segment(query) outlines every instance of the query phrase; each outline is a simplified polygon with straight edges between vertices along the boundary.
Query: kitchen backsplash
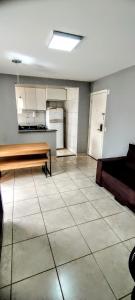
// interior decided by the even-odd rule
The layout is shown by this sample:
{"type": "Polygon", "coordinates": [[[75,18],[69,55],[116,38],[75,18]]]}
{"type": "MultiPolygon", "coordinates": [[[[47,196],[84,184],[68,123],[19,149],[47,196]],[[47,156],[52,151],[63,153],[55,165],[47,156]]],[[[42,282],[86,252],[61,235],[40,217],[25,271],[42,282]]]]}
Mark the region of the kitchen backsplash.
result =
{"type": "Polygon", "coordinates": [[[35,111],[37,112],[29,111],[23,111],[22,114],[18,114],[18,124],[21,125],[36,125],[40,124],[45,125],[46,123],[46,116],[45,111],[35,111]]]}

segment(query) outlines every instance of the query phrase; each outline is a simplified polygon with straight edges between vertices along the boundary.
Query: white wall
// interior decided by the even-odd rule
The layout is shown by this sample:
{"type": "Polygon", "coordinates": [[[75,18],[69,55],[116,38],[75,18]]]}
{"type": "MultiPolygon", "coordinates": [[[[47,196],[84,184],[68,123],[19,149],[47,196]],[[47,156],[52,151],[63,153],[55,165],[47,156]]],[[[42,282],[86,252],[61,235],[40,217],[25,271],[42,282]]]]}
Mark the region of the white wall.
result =
{"type": "Polygon", "coordinates": [[[77,147],[78,129],[78,109],[79,93],[79,89],[77,88],[68,88],[67,91],[67,101],[65,101],[66,117],[66,148],[67,148],[72,152],[76,154],[77,152],[77,147]]]}
{"type": "Polygon", "coordinates": [[[132,67],[116,73],[112,75],[108,76],[93,83],[92,88],[92,92],[99,91],[105,89],[110,89],[110,94],[107,100],[106,123],[106,127],[107,129],[104,136],[103,155],[105,157],[109,157],[125,155],[127,152],[129,143],[135,143],[135,67],[132,67]]]}

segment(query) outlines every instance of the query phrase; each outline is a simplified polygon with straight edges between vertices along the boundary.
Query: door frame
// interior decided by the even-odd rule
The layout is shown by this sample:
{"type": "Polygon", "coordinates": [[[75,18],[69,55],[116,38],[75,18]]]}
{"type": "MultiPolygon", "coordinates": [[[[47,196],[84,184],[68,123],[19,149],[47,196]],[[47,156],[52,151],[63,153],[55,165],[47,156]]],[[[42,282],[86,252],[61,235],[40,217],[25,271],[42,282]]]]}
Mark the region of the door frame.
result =
{"type": "MultiPolygon", "coordinates": [[[[89,153],[90,144],[90,140],[91,124],[92,108],[92,96],[95,95],[99,94],[104,93],[106,94],[106,109],[107,107],[107,101],[108,97],[107,97],[110,93],[110,90],[109,90],[106,89],[102,90],[90,93],[90,101],[89,116],[89,122],[88,133],[88,137],[87,152],[87,156],[88,154],[91,158],[92,157],[89,153]]],[[[103,132],[102,150],[102,154],[103,152],[103,147],[104,135],[105,129],[103,132]]],[[[105,112],[104,124],[105,124],[106,118],[106,114],[105,112]]],[[[96,160],[97,159],[93,158],[94,159],[96,160]]]]}

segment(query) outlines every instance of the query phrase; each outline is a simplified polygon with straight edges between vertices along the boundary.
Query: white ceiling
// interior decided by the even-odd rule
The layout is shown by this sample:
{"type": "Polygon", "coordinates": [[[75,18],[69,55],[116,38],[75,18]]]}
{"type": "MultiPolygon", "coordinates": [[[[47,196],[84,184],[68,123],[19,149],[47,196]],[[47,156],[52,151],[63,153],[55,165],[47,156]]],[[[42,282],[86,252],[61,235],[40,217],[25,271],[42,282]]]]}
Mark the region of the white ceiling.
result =
{"type": "Polygon", "coordinates": [[[21,0],[11,1],[2,1],[0,5],[0,73],[16,74],[16,66],[12,64],[9,58],[18,56],[18,54],[24,56],[23,61],[26,62],[31,58],[31,64],[23,64],[19,66],[19,74],[54,78],[71,79],[77,80],[92,81],[135,64],[135,0],[32,0],[21,0]],[[57,30],[85,36],[85,38],[78,47],[70,53],[48,49],[47,45],[49,40],[51,30],[57,30]]]}

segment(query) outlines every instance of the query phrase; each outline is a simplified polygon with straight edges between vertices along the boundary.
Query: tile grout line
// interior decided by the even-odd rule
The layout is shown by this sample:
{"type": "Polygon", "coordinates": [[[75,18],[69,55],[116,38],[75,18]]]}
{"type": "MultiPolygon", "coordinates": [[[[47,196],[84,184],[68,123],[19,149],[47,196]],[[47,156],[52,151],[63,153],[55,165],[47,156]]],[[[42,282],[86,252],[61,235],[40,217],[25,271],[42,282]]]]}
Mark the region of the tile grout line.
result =
{"type": "MultiPolygon", "coordinates": [[[[115,244],[119,244],[121,241],[122,243],[122,241],[118,235],[117,235],[113,229],[108,223],[105,219],[107,217],[113,216],[116,215],[123,213],[121,212],[114,214],[103,217],[99,211],[97,210],[98,209],[93,206],[95,205],[91,204],[93,208],[95,208],[95,209],[100,216],[102,216],[101,220],[102,218],[106,224],[107,226],[108,224],[108,226],[112,232],[113,234],[114,232],[114,234],[119,240],[119,242],[115,244]]],[[[108,248],[109,247],[105,247],[104,249],[108,248]]],[[[97,252],[96,250],[95,252],[97,252]]]]}
{"type": "MultiPolygon", "coordinates": [[[[69,207],[67,205],[65,202],[63,198],[61,195],[62,198],[67,208],[69,207]]],[[[80,229],[78,228],[78,225],[81,225],[82,223],[81,224],[77,224],[77,225],[71,227],[75,227],[76,226],[77,228],[80,229]]],[[[82,256],[78,258],[77,259],[71,260],[73,261],[82,258],[82,256]]],[[[93,255],[93,252],[90,253],[88,255],[85,256],[93,255]]],[[[68,208],[68,210],[70,214],[74,220],[73,216],[71,214],[68,208]]],[[[68,262],[67,263],[62,264],[63,265],[67,264],[67,263],[70,263],[71,261],[68,262]]],[[[111,247],[112,245],[108,247],[106,247],[105,249],[111,247]]],[[[122,243],[123,241],[120,241],[119,243],[122,243]]],[[[84,237],[82,236],[83,238],[85,240],[84,237]]],[[[59,194],[62,194],[59,192],[59,194]]],[[[89,201],[86,201],[86,202],[89,202],[89,201]]],[[[65,229],[62,229],[60,231],[65,229]]],[[[88,248],[90,249],[88,245],[88,248]]],[[[62,265],[59,265],[58,267],[62,265]]],[[[57,266],[56,266],[56,269],[57,269],[57,266]]],[[[107,281],[105,277],[105,280],[107,281]]],[[[71,207],[72,205],[70,205],[71,207]]],[[[119,214],[118,212],[117,214],[119,214]]],[[[103,219],[105,219],[102,217],[103,219]]],[[[88,221],[87,223],[89,223],[88,221]]],[[[79,187],[78,190],[79,190],[79,187]]],[[[42,212],[41,212],[42,215],[42,212]]],[[[85,224],[86,222],[84,223],[85,224]]],[[[98,252],[98,251],[95,251],[98,252]]],[[[32,275],[35,276],[35,275],[32,275]]],[[[85,242],[87,242],[85,241],[85,242]]],[[[83,257],[85,257],[83,256],[83,257]]],[[[46,272],[47,270],[45,272],[46,272]]],[[[33,277],[31,276],[31,277],[33,277]]],[[[54,183],[55,184],[55,183],[54,183]]],[[[84,202],[83,202],[84,203],[84,202]]],[[[93,205],[92,205],[93,206],[93,205]]],[[[95,208],[95,207],[94,207],[95,208]]],[[[113,214],[114,215],[114,214],[113,214]]],[[[93,221],[93,220],[92,221],[93,221]]],[[[70,228],[70,227],[69,228],[70,228]]],[[[112,229],[112,228],[111,228],[112,229]]],[[[80,230],[79,230],[80,231],[80,230]]],[[[81,233],[81,232],[80,232],[81,233]]],[[[82,235],[82,234],[81,234],[82,235]]],[[[103,249],[102,249],[103,250],[103,249]]],[[[100,250],[99,250],[100,251],[100,250]]],[[[96,262],[97,263],[97,262],[96,262]]],[[[101,271],[102,272],[102,271],[101,271]]],[[[104,275],[104,274],[103,275],[104,275]]],[[[108,283],[108,282],[107,283],[108,283]]],[[[110,286],[110,285],[109,286],[110,286]]]]}
{"type": "MultiPolygon", "coordinates": [[[[88,247],[90,251],[90,253],[92,256],[94,260],[98,266],[104,278],[112,292],[116,300],[117,300],[117,299],[112,289],[105,276],[99,266],[96,260],[95,259],[95,258],[92,251],[91,250],[91,249],[88,244],[86,240],[82,234],[80,229],[78,224],[77,227],[84,241],[88,247]]],[[[74,222],[75,220],[73,216],[74,222]]],[[[70,211],[69,212],[71,215],[70,211]]]]}
{"type": "Polygon", "coordinates": [[[96,260],[95,259],[95,258],[92,251],[91,250],[91,249],[86,240],[82,234],[80,229],[78,225],[77,226],[77,227],[80,233],[83,238],[84,241],[87,245],[90,251],[90,255],[91,254],[93,258],[96,263],[96,266],[97,264],[104,278],[112,292],[116,300],[117,300],[117,299],[110,285],[102,271],[99,266],[96,260]]]}
{"type": "MultiPolygon", "coordinates": [[[[19,241],[13,242],[13,245],[17,245],[16,244],[25,242],[31,240],[36,239],[38,237],[46,236],[46,234],[42,234],[35,236],[25,239],[19,241]]],[[[5,247],[10,245],[12,244],[7,244],[9,245],[3,246],[5,247]]]]}
{"type": "MultiPolygon", "coordinates": [[[[102,216],[102,215],[93,204],[94,201],[97,200],[102,200],[99,198],[97,199],[97,198],[93,200],[88,200],[88,198],[86,198],[86,201],[76,203],[72,204],[70,204],[68,205],[63,197],[60,192],[57,192],[61,197],[65,205],[63,206],[57,207],[55,208],[42,211],[45,213],[56,210],[67,207],[70,207],[83,204],[86,203],[90,203],[92,206],[98,213],[101,217],[101,218],[105,218],[116,215],[120,214],[124,212],[126,211],[121,211],[114,213],[104,216],[102,216]]],[[[32,215],[38,214],[40,212],[37,212],[29,214],[16,217],[14,219],[24,218],[32,215]]],[[[37,199],[37,195],[36,197],[27,199],[24,199],[18,202],[17,203],[23,202],[27,203],[27,201],[31,200],[35,200],[37,199]]],[[[47,194],[45,195],[46,197],[51,195],[52,197],[55,193],[51,194],[47,194]]],[[[71,190],[67,192],[79,191],[80,190],[78,187],[78,190],[71,190]]],[[[45,196],[42,196],[38,195],[39,199],[41,196],[41,198],[45,196]]],[[[8,204],[7,202],[7,205],[12,203],[13,202],[9,202],[8,204]]],[[[61,192],[64,193],[68,193],[66,192],[61,192]]],[[[86,197],[85,195],[82,196],[86,197]]],[[[16,204],[16,203],[15,201],[14,204],[16,204]]],[[[8,220],[10,220],[9,218],[8,220]]]]}
{"type": "MultiPolygon", "coordinates": [[[[67,229],[78,227],[82,225],[84,225],[92,222],[96,222],[97,220],[101,220],[101,217],[100,219],[96,219],[83,223],[77,224],[70,226],[57,230],[50,232],[48,232],[48,236],[49,235],[55,233],[66,230],[67,229]]],[[[133,238],[129,238],[125,240],[120,240],[114,244],[108,246],[104,248],[94,251],[91,250],[91,253],[96,253],[111,247],[119,244],[124,244],[124,243],[129,241],[135,238],[135,237],[131,237],[133,238]]],[[[42,233],[44,234],[41,234],[25,239],[14,242],[13,241],[13,246],[14,244],[23,243],[21,242],[26,242],[26,241],[35,239],[39,237],[45,236],[47,235],[46,233],[42,233]]],[[[6,247],[11,246],[12,244],[12,242],[8,244],[2,246],[3,248],[6,247]]],[[[130,251],[128,247],[126,246],[124,247],[126,247],[128,251],[130,251]]],[[[37,213],[40,214],[42,213],[37,213]]]]}
{"type": "Polygon", "coordinates": [[[107,279],[107,278],[100,267],[94,255],[92,254],[95,262],[99,268],[101,273],[102,273],[102,274],[108,285],[111,290],[113,295],[114,295],[115,299],[117,300],[117,298],[110,284],[107,279]]]}
{"type": "MultiPolygon", "coordinates": [[[[37,198],[37,196],[33,196],[35,197],[30,197],[26,199],[25,198],[20,200],[16,200],[15,199],[14,204],[18,204],[25,201],[27,202],[28,200],[32,200],[37,198]]],[[[25,185],[23,185],[23,188],[25,188],[25,185]]]]}
{"type": "MultiPolygon", "coordinates": [[[[104,220],[104,218],[118,214],[122,213],[123,211],[115,214],[114,214],[104,217],[102,215],[102,219],[110,226],[109,227],[112,231],[119,239],[120,241],[117,243],[109,246],[103,249],[93,252],[91,250],[88,244],[87,243],[87,242],[83,236],[80,230],[78,225],[77,224],[78,229],[85,241],[90,250],[93,257],[101,272],[103,276],[111,290],[116,300],[117,300],[117,298],[111,286],[103,272],[100,267],[94,255],[96,253],[111,247],[116,245],[118,244],[122,244],[123,246],[123,242],[120,238],[115,232],[110,225],[111,224],[108,224],[106,220],[104,220]]],[[[101,212],[100,214],[97,209],[96,209],[92,203],[91,203],[92,205],[101,216],[101,212]]],[[[126,295],[124,296],[123,297],[118,300],[120,300],[124,299],[126,295]]],[[[108,194],[107,196],[111,199],[111,198],[108,194]]],[[[127,294],[129,295],[132,293],[127,294]]]]}
{"type": "Polygon", "coordinates": [[[14,176],[13,191],[13,200],[12,215],[12,237],[11,252],[11,275],[10,290],[10,300],[12,300],[12,284],[13,270],[13,222],[14,208],[14,192],[15,178],[15,169],[14,171],[14,176]]]}
{"type": "MultiPolygon", "coordinates": [[[[101,200],[99,199],[94,199],[93,201],[89,200],[85,202],[75,204],[71,205],[67,205],[62,196],[61,194],[61,196],[62,198],[65,203],[65,204],[67,208],[72,206],[80,204],[87,203],[87,202],[91,204],[92,206],[100,216],[100,218],[99,218],[82,223],[78,224],[77,224],[69,209],[67,210],[71,213],[70,214],[74,220],[74,221],[78,228],[79,225],[81,225],[91,222],[98,220],[99,220],[103,219],[106,223],[107,224],[108,224],[105,219],[107,217],[113,216],[119,214],[121,214],[123,211],[113,214],[111,214],[107,216],[103,217],[99,211],[97,209],[91,202],[93,202],[95,200],[101,200]]],[[[111,227],[112,226],[108,226],[111,230],[116,236],[119,240],[119,242],[115,244],[118,244],[122,242],[123,242],[119,237],[113,230],[111,227]]],[[[85,199],[88,199],[85,194],[83,195],[87,198],[85,199]]],[[[110,199],[112,198],[108,196],[110,199]]],[[[103,249],[109,248],[107,247],[103,249]]],[[[78,190],[80,190],[79,187],[78,190]]]]}
{"type": "MultiPolygon", "coordinates": [[[[123,243],[124,241],[121,241],[119,243],[123,243]]],[[[59,231],[66,229],[66,228],[62,229],[59,231]]],[[[116,214],[122,213],[120,212],[116,214]]],[[[74,225],[78,227],[78,225],[74,225]]],[[[127,240],[133,239],[131,238],[127,240]]],[[[66,263],[70,263],[70,261],[66,263]]],[[[61,193],[58,191],[59,194],[61,193]]],[[[62,198],[64,202],[64,199],[62,198]]],[[[66,206],[68,208],[67,204],[66,206]]],[[[112,246],[107,247],[108,248],[112,246]]],[[[87,222],[83,223],[84,224],[87,222]]],[[[105,218],[109,216],[107,216],[105,218]]],[[[104,217],[102,217],[104,219],[104,217]]],[[[93,219],[92,221],[94,221],[93,219]]],[[[79,225],[81,225],[80,223],[79,225]]],[[[73,228],[74,226],[72,226],[73,228]]],[[[45,273],[46,271],[44,271],[45,273]]],[[[35,275],[32,275],[35,276],[36,274],[35,275]]],[[[78,188],[79,191],[79,188],[78,188]]],[[[39,197],[36,197],[39,198],[39,197]]],[[[88,201],[85,201],[88,202],[88,201]]],[[[41,214],[42,214],[42,211],[41,214]]],[[[115,215],[115,214],[112,214],[115,215]]],[[[67,227],[70,228],[70,227],[67,227]]],[[[112,228],[111,228],[112,231],[112,228]]],[[[83,239],[84,239],[84,236],[83,239]]],[[[101,250],[98,250],[101,251],[101,250]]],[[[93,254],[93,253],[90,253],[93,254]]],[[[79,259],[79,258],[76,258],[79,259]]],[[[114,232],[116,234],[116,233],[114,232]]],[[[108,195],[107,196],[108,196],[108,195]]],[[[62,197],[62,196],[61,196],[62,197]]],[[[111,198],[111,197],[110,197],[111,198]]],[[[38,199],[39,200],[39,199],[38,199]]],[[[91,201],[92,202],[92,201],[91,201]]],[[[95,208],[95,207],[94,207],[95,208]]],[[[69,211],[69,210],[68,211],[69,211]]],[[[73,218],[73,217],[72,217],[73,218]]],[[[96,220],[95,221],[96,221],[96,220]]],[[[88,223],[88,222],[87,223],[88,223]]],[[[108,224],[108,223],[107,224],[108,224]]],[[[38,236],[37,236],[38,237],[38,236]]],[[[105,248],[106,249],[106,248],[105,248]]],[[[103,250],[103,249],[102,250],[103,250]]],[[[89,254],[90,255],[90,254],[89,254]]],[[[81,258],[81,257],[80,258],[81,258]]],[[[57,268],[57,267],[56,267],[57,268]]],[[[32,276],[31,277],[32,277],[32,276]]],[[[24,280],[25,280],[25,279],[24,280]]]]}
{"type": "MultiPolygon", "coordinates": [[[[26,215],[25,215],[19,217],[15,217],[14,220],[21,219],[27,217],[34,216],[41,213],[39,212],[41,211],[34,213],[26,215]]],[[[37,199],[37,201],[38,201],[38,200],[37,199]]]]}
{"type": "Polygon", "coordinates": [[[14,194],[15,190],[14,192],[15,186],[15,179],[16,175],[15,174],[15,169],[14,171],[14,177],[13,192],[13,203],[12,218],[12,246],[11,261],[11,280],[10,295],[10,300],[12,300],[12,289],[13,281],[12,283],[13,273],[13,245],[14,245],[13,240],[14,232],[13,234],[14,221],[13,223],[14,219],[14,201],[15,203],[14,198],[15,192],[14,194]]]}
{"type": "MultiPolygon", "coordinates": [[[[85,255],[78,257],[74,259],[58,265],[57,267],[56,265],[57,268],[68,264],[72,262],[80,259],[91,255],[92,256],[96,253],[106,249],[105,247],[104,249],[96,251],[97,252],[91,252],[85,255]]],[[[46,270],[40,272],[27,277],[21,279],[12,283],[12,285],[13,285],[19,282],[23,281],[32,277],[35,277],[37,275],[48,272],[48,271],[56,269],[54,268],[56,267],[51,267],[53,268],[50,268],[46,270]]],[[[6,287],[11,286],[9,283],[8,285],[6,285],[0,288],[0,290],[6,287]]],[[[113,246],[109,246],[106,248],[109,248],[116,245],[111,245],[113,246]]],[[[41,236],[37,236],[36,238],[40,237],[41,236]]],[[[126,295],[122,297],[123,300],[123,297],[127,296],[126,295]]],[[[119,244],[122,243],[121,241],[119,244]]],[[[119,299],[120,300],[121,300],[121,298],[119,299]]],[[[5,245],[4,247],[6,247],[5,245]]],[[[87,245],[87,242],[86,243],[87,245]]],[[[89,248],[90,250],[90,247],[89,248]]]]}
{"type": "MultiPolygon", "coordinates": [[[[61,293],[63,300],[65,300],[61,284],[57,268],[56,266],[54,257],[51,245],[47,231],[47,229],[45,223],[45,222],[41,208],[39,199],[36,187],[36,184],[35,186],[36,192],[37,193],[38,201],[40,209],[40,210],[42,217],[44,225],[46,231],[46,235],[47,237],[50,249],[50,251],[52,255],[53,260],[56,273],[59,285],[61,292],[61,293]]],[[[34,177],[33,180],[34,182],[34,177]]],[[[35,181],[34,183],[35,184],[35,181]]]]}
{"type": "MultiPolygon", "coordinates": [[[[67,205],[66,203],[60,192],[57,193],[61,196],[61,197],[65,205],[65,206],[60,207],[58,208],[52,209],[45,211],[41,211],[44,213],[45,213],[56,210],[63,208],[67,208],[73,206],[85,203],[89,202],[88,203],[92,204],[92,208],[93,206],[94,208],[99,214],[101,217],[97,219],[92,220],[78,224],[77,225],[79,225],[87,223],[98,220],[99,219],[104,219],[104,218],[116,215],[121,213],[123,212],[119,212],[114,214],[108,215],[104,217],[103,217],[93,205],[92,202],[94,201],[91,201],[86,198],[87,201],[83,202],[75,203],[77,204],[67,205]]],[[[28,217],[34,215],[39,214],[39,212],[35,213],[29,215],[26,215],[14,218],[14,219],[18,219],[28,217]]],[[[55,232],[65,229],[65,228],[62,229],[51,232],[49,232],[49,234],[55,232]]],[[[68,228],[76,226],[76,223],[75,224],[75,225],[67,227],[66,228],[68,228]]],[[[32,199],[37,199],[37,196],[34,198],[32,199]]],[[[16,241],[18,242],[14,242],[17,243],[22,241],[16,241]]],[[[11,244],[6,244],[8,245],[3,245],[6,246],[11,244]]],[[[86,197],[85,194],[84,197],[86,197]]],[[[108,224],[107,221],[106,223],[108,224]]],[[[30,239],[25,239],[28,240],[30,239]]],[[[29,200],[28,198],[27,200],[29,200]]],[[[128,240],[130,240],[129,238],[128,240]]],[[[24,239],[23,241],[25,241],[24,239]]],[[[79,191],[79,188],[78,189],[79,191]]]]}
{"type": "MultiPolygon", "coordinates": [[[[75,206],[80,205],[85,203],[89,203],[93,205],[91,206],[97,211],[100,216],[100,218],[98,219],[104,218],[104,219],[108,217],[120,214],[124,212],[125,211],[119,211],[121,212],[114,213],[104,216],[102,216],[100,212],[97,209],[92,203],[94,200],[99,200],[100,202],[100,199],[89,200],[85,199],[87,200],[83,202],[79,202],[74,204],[67,205],[65,200],[64,199],[61,195],[61,193],[57,193],[62,197],[62,199],[65,205],[63,206],[57,207],[52,209],[44,210],[42,208],[43,213],[45,213],[57,210],[63,208],[75,206]]],[[[27,217],[33,215],[39,214],[39,212],[34,212],[36,213],[33,213],[21,216],[16,217],[13,219],[18,219],[27,217]]],[[[35,200],[39,197],[39,198],[41,197],[45,197],[39,195],[34,198],[32,198],[25,200],[25,199],[21,201],[18,202],[23,202],[28,200],[32,200],[36,199],[35,200]]],[[[50,194],[46,194],[45,196],[48,197],[46,196],[50,196],[50,194]]],[[[52,197],[55,193],[52,193],[54,194],[51,194],[52,197]]],[[[89,222],[91,221],[86,221],[89,222]]],[[[74,191],[76,191],[75,189],[74,191]]],[[[81,222],[80,224],[82,224],[81,222]]]]}
{"type": "MultiPolygon", "coordinates": [[[[63,196],[62,198],[62,193],[58,191],[58,195],[59,193],[60,195],[61,196],[63,201],[65,204],[65,206],[62,206],[54,209],[50,209],[43,212],[46,212],[59,209],[66,206],[66,207],[71,206],[72,206],[88,202],[93,206],[95,210],[97,210],[97,211],[101,216],[103,218],[104,218],[118,214],[123,212],[124,211],[115,213],[105,216],[102,216],[101,214],[95,207],[92,202],[95,200],[99,200],[101,199],[97,199],[97,198],[91,201],[87,198],[85,194],[82,195],[86,198],[86,201],[82,202],[80,202],[73,204],[67,205],[66,202],[65,203],[63,196]]],[[[25,216],[16,217],[15,219],[28,216],[30,215],[23,215],[25,216]]],[[[33,199],[37,199],[37,195],[36,197],[30,198],[33,199]]],[[[76,189],[79,190],[80,190],[80,188],[76,189]]],[[[28,200],[30,199],[25,199],[27,201],[28,200]]],[[[24,201],[24,198],[23,200],[20,201],[24,201]]],[[[38,196],[40,197],[39,194],[38,196]]],[[[33,213],[36,214],[38,213],[33,213]]],[[[29,214],[32,215],[34,214],[29,214]]],[[[64,193],[66,193],[65,191],[64,193]]]]}
{"type": "Polygon", "coordinates": [[[131,296],[131,293],[129,293],[117,299],[120,300],[124,300],[126,298],[124,297],[131,296]]]}
{"type": "MultiPolygon", "coordinates": [[[[131,240],[135,238],[133,237],[134,238],[130,238],[123,241],[120,240],[120,241],[112,245],[106,247],[99,250],[93,251],[90,252],[95,253],[96,253],[111,247],[115,245],[122,244],[131,240]]],[[[46,236],[47,234],[45,233],[43,234],[37,235],[26,239],[14,242],[13,241],[13,245],[16,244],[28,241],[29,240],[35,239],[39,237],[46,236]]],[[[91,222],[86,222],[88,223],[83,223],[76,225],[76,224],[72,226],[63,228],[64,229],[56,230],[58,231],[49,232],[48,235],[62,231],[64,231],[64,230],[77,227],[81,225],[84,225],[91,222]]],[[[2,248],[7,247],[12,245],[12,242],[11,244],[7,244],[2,246],[2,248]]],[[[128,247],[126,246],[124,247],[126,247],[128,251],[130,251],[128,247]]],[[[100,220],[98,219],[94,220],[90,221],[92,222],[93,221],[100,220]]]]}
{"type": "MultiPolygon", "coordinates": [[[[108,246],[98,250],[94,251],[93,252],[90,248],[92,254],[94,254],[101,251],[114,246],[119,244],[123,244],[124,242],[132,240],[132,239],[133,238],[122,241],[119,241],[114,244],[108,246]]],[[[78,228],[79,230],[79,226],[82,225],[89,223],[89,222],[81,224],[80,224],[68,227],[66,227],[62,229],[56,231],[50,232],[49,231],[48,235],[53,234],[58,232],[63,231],[67,229],[78,228]]],[[[45,233],[40,235],[39,235],[23,240],[18,241],[13,243],[14,246],[16,244],[25,242],[31,240],[38,238],[38,237],[47,236],[47,234],[45,233]]],[[[6,247],[11,246],[12,244],[6,244],[8,245],[4,245],[3,248],[6,247]]],[[[128,246],[125,246],[129,252],[131,251],[126,247],[128,246]]],[[[92,220],[94,221],[98,220],[96,219],[97,220],[92,220]]],[[[83,238],[85,239],[84,236],[83,238]]],[[[81,258],[80,256],[79,258],[81,258]]],[[[64,262],[63,264],[65,264],[64,262]]]]}
{"type": "MultiPolygon", "coordinates": [[[[109,217],[117,214],[123,213],[123,211],[121,211],[111,214],[104,216],[102,216],[102,215],[93,204],[93,202],[98,200],[105,199],[102,197],[103,198],[98,198],[91,200],[88,199],[84,193],[83,195],[86,199],[86,201],[75,203],[70,204],[68,205],[62,195],[62,194],[78,191],[80,191],[82,194],[81,189],[83,188],[79,188],[75,190],[64,191],[66,192],[59,192],[58,190],[57,195],[58,193],[61,197],[65,205],[63,206],[57,207],[52,209],[44,210],[44,212],[46,212],[59,209],[60,208],[62,208],[66,206],[66,207],[73,206],[81,204],[88,202],[90,203],[101,216],[103,218],[109,217]]],[[[27,204],[27,201],[31,200],[36,200],[37,198],[37,196],[36,196],[31,198],[31,197],[27,199],[23,199],[18,201],[15,201],[14,204],[19,204],[17,203],[25,202],[25,200],[27,204]]],[[[22,216],[18,217],[13,218],[16,219],[24,217],[29,216],[29,213],[28,215],[27,215],[22,216]]],[[[49,196],[49,197],[54,195],[56,193],[49,194],[49,193],[44,196],[49,196]]],[[[45,197],[43,196],[38,195],[39,198],[45,197]]],[[[13,202],[9,202],[7,203],[6,204],[6,205],[10,204],[13,202]]],[[[34,214],[30,214],[30,215],[33,215],[38,213],[32,213],[34,214]]],[[[105,197],[107,196],[104,197],[106,198],[109,196],[105,197]]],[[[111,198],[108,199],[112,200],[111,198]]]]}
{"type": "MultiPolygon", "coordinates": [[[[21,282],[34,277],[41,274],[45,273],[49,271],[54,270],[54,267],[50,267],[52,268],[48,268],[47,270],[43,271],[37,273],[26,277],[18,280],[14,282],[12,282],[12,285],[14,285],[21,282]]],[[[4,288],[9,286],[11,285],[7,285],[5,286],[4,287],[4,288]]]]}
{"type": "MultiPolygon", "coordinates": [[[[114,231],[113,227],[111,227],[111,225],[105,220],[105,218],[110,217],[108,216],[106,217],[104,217],[104,220],[106,223],[106,225],[107,223],[109,227],[117,237],[121,242],[125,242],[123,241],[122,241],[120,236],[114,231]]],[[[120,215],[122,213],[121,211],[120,215]]],[[[113,214],[113,216],[114,216],[114,215],[113,214]]]]}
{"type": "MultiPolygon", "coordinates": [[[[101,220],[102,218],[109,226],[109,227],[114,234],[117,236],[120,241],[117,243],[109,246],[103,249],[93,252],[92,252],[90,247],[89,246],[87,242],[83,236],[78,225],[79,225],[78,223],[77,227],[80,233],[87,245],[91,252],[91,256],[92,255],[94,260],[98,266],[103,276],[112,292],[116,300],[117,300],[117,298],[111,286],[102,270],[99,265],[94,255],[96,253],[111,247],[116,245],[118,244],[122,244],[123,246],[123,242],[120,238],[114,231],[104,218],[107,218],[102,216],[101,220]]],[[[90,203],[91,203],[93,208],[95,208],[96,211],[101,215],[91,202],[92,202],[91,200],[90,203]]],[[[110,199],[112,198],[108,195],[108,196],[110,199]]],[[[120,213],[116,213],[119,214],[123,212],[118,212],[120,213]]],[[[110,214],[109,216],[106,217],[112,216],[111,215],[110,214]]],[[[74,217],[72,216],[74,220],[75,221],[74,217]]],[[[71,211],[69,210],[68,210],[69,212],[71,211]]],[[[112,214],[113,217],[114,214],[112,214]]]]}

